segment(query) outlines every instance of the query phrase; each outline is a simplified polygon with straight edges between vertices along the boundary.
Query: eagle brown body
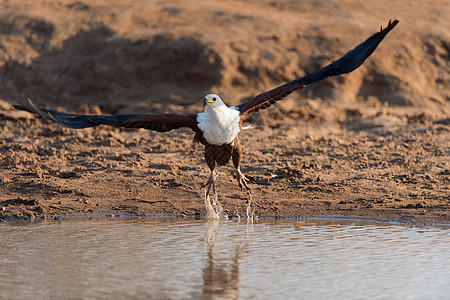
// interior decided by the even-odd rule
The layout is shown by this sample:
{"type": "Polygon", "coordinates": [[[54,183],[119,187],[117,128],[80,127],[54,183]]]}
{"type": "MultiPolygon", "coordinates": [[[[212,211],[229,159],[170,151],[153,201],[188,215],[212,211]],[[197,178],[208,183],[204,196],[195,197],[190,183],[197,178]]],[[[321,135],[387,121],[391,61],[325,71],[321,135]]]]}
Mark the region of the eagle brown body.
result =
{"type": "Polygon", "coordinates": [[[205,141],[202,143],[205,147],[205,160],[207,164],[210,169],[215,169],[216,164],[220,166],[225,166],[229,162],[231,157],[233,157],[233,162],[235,167],[239,166],[241,158],[242,152],[240,145],[236,147],[236,143],[240,143],[238,137],[234,141],[234,145],[230,144],[218,145],[212,145],[205,141]]]}
{"type": "Polygon", "coordinates": [[[240,164],[242,157],[242,148],[238,137],[236,137],[233,144],[214,145],[210,144],[204,139],[200,142],[205,146],[204,154],[205,160],[210,170],[215,170],[216,165],[223,166],[227,165],[231,158],[234,166],[237,170],[240,166],[240,164]]]}
{"type": "Polygon", "coordinates": [[[29,111],[40,115],[45,118],[56,122],[63,126],[76,129],[104,125],[120,126],[131,128],[143,128],[154,131],[163,132],[184,127],[191,128],[195,133],[194,141],[199,142],[204,145],[205,149],[204,153],[206,162],[211,171],[210,177],[206,185],[208,195],[211,185],[215,193],[215,180],[214,171],[217,165],[224,166],[232,159],[234,165],[239,186],[250,192],[245,176],[240,172],[240,166],[242,151],[238,136],[243,121],[250,113],[267,108],[294,91],[302,88],[307,85],[329,77],[349,73],[357,68],[372,54],[383,39],[397,24],[399,20],[389,21],[387,27],[374,34],[339,59],[317,71],[255,96],[244,103],[233,107],[227,107],[217,95],[211,94],[207,95],[204,100],[205,111],[196,115],[166,114],[127,114],[104,116],[67,114],[39,108],[30,101],[28,105],[15,105],[16,108],[29,111]]]}

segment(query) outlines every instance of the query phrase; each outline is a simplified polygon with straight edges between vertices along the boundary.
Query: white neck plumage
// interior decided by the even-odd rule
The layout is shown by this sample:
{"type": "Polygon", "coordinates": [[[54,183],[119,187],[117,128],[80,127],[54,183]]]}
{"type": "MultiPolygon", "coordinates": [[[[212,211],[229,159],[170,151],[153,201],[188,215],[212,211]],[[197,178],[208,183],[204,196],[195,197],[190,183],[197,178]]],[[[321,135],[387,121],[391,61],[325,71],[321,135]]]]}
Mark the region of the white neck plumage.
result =
{"type": "Polygon", "coordinates": [[[222,105],[206,106],[204,113],[198,114],[198,126],[203,133],[204,137],[208,143],[216,145],[230,144],[233,142],[240,130],[239,125],[240,119],[238,110],[228,108],[225,104],[220,104],[222,105]]]}

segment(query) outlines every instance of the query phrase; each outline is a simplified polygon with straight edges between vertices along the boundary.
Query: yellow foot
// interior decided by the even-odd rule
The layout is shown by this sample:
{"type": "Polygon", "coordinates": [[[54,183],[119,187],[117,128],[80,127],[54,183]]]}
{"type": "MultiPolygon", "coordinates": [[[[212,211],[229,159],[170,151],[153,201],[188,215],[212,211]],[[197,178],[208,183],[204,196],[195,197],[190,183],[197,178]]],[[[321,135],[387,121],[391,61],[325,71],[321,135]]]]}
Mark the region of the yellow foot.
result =
{"type": "Polygon", "coordinates": [[[239,168],[237,168],[236,171],[236,176],[238,183],[239,186],[242,191],[245,187],[245,189],[249,194],[250,195],[251,195],[251,191],[248,185],[249,180],[245,177],[245,175],[241,172],[239,168]]]}

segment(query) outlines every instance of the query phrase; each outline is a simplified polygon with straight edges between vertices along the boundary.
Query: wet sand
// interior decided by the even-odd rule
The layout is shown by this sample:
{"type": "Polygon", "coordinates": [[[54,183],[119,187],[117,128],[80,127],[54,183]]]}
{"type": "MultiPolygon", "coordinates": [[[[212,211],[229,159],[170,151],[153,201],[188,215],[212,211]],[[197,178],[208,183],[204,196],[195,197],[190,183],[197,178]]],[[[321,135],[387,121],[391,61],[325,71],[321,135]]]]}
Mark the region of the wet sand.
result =
{"type": "MultiPolygon", "coordinates": [[[[269,109],[253,115],[245,124],[252,127],[240,134],[244,153],[241,170],[250,178],[257,217],[339,217],[415,223],[450,223],[450,106],[448,85],[450,81],[448,7],[443,1],[431,1],[426,8],[416,9],[409,1],[354,6],[362,1],[330,1],[318,8],[313,1],[306,1],[301,9],[279,0],[270,3],[222,1],[202,5],[196,2],[137,2],[131,6],[124,1],[111,6],[100,0],[92,2],[64,1],[9,1],[0,14],[2,46],[0,53],[0,132],[0,219],[29,219],[98,213],[128,214],[142,216],[192,216],[205,214],[202,187],[209,173],[200,146],[192,147],[193,132],[181,130],[164,133],[103,127],[79,130],[71,130],[15,110],[9,105],[30,97],[41,106],[79,113],[173,112],[190,114],[202,111],[201,100],[207,92],[219,93],[228,105],[238,104],[245,98],[317,69],[340,56],[387,23],[388,19],[399,18],[400,23],[361,68],[351,74],[319,83],[293,94],[269,109]],[[23,13],[24,5],[31,5],[30,12],[23,13]]],[[[231,217],[245,216],[247,195],[239,190],[231,166],[219,168],[218,189],[220,203],[231,217]]]]}

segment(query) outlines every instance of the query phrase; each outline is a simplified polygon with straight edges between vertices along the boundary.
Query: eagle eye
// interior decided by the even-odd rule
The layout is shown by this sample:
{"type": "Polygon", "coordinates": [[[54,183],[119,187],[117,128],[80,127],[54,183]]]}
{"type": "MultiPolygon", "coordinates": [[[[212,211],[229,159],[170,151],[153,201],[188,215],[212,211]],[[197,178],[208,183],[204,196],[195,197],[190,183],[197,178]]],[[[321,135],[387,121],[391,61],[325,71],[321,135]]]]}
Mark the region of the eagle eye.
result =
{"type": "Polygon", "coordinates": [[[213,97],[212,100],[215,101],[216,101],[216,97],[213,97]]]}

